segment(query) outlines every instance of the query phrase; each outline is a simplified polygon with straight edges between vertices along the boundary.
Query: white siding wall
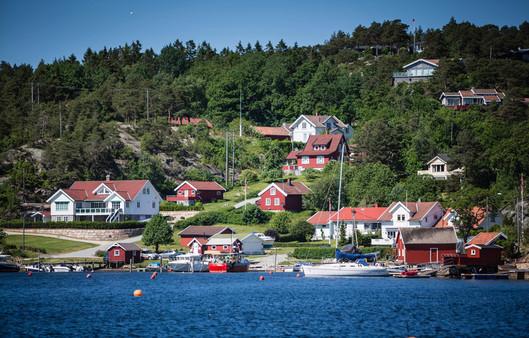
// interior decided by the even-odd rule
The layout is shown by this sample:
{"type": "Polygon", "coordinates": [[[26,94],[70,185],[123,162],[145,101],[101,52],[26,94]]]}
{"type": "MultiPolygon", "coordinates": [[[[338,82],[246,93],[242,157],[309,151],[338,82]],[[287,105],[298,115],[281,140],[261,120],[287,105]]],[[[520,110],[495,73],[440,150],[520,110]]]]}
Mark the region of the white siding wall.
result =
{"type": "Polygon", "coordinates": [[[313,126],[307,121],[303,119],[298,122],[298,123],[294,128],[292,132],[292,141],[297,142],[302,142],[306,143],[308,139],[309,136],[318,134],[317,133],[317,129],[313,126]],[[305,124],[306,122],[306,128],[302,128],[304,122],[305,124]]]}
{"type": "Polygon", "coordinates": [[[143,189],[139,191],[135,199],[129,203],[129,207],[125,209],[125,215],[146,216],[143,218],[148,218],[159,213],[159,208],[161,200],[160,196],[156,190],[150,182],[146,182],[145,188],[149,187],[150,193],[143,193],[143,189]],[[152,206],[153,201],[155,204],[154,209],[152,206]],[[138,201],[140,204],[139,208],[137,205],[138,201]]]}
{"type": "Polygon", "coordinates": [[[65,221],[64,216],[69,216],[67,220],[73,220],[74,213],[75,203],[70,200],[67,196],[61,193],[51,202],[51,217],[52,221],[57,221],[57,217],[61,217],[60,218],[61,221],[65,221]],[[56,208],[56,202],[68,202],[68,209],[63,211],[57,211],[56,208]]]}
{"type": "Polygon", "coordinates": [[[242,245],[242,249],[245,254],[263,254],[264,252],[263,246],[263,242],[261,239],[254,235],[250,235],[243,239],[241,239],[242,245]]]}

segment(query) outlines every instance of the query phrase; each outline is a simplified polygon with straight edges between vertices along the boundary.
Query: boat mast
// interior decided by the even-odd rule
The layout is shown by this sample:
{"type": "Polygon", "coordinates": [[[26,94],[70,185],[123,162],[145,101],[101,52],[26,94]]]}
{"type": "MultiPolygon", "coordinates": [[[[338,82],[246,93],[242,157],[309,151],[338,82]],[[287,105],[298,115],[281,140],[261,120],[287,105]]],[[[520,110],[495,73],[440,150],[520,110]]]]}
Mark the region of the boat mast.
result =
{"type": "Polygon", "coordinates": [[[337,227],[335,231],[336,232],[335,241],[335,247],[337,250],[338,246],[338,232],[340,224],[340,213],[339,215],[340,210],[341,198],[342,182],[343,164],[343,160],[345,148],[345,143],[342,144],[340,163],[340,169],[339,184],[338,193],[337,214],[337,227]]]}

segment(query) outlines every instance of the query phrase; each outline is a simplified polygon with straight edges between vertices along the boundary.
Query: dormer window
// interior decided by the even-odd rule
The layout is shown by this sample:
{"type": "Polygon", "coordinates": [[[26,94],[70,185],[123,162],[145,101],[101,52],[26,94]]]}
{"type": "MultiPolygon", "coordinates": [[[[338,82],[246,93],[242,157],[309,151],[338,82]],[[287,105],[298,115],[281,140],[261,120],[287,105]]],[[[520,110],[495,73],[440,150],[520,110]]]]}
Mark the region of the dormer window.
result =
{"type": "Polygon", "coordinates": [[[405,215],[403,214],[398,214],[397,217],[397,221],[405,221],[405,215]]]}
{"type": "Polygon", "coordinates": [[[103,195],[107,195],[111,193],[111,191],[105,187],[103,187],[97,191],[95,195],[99,195],[99,194],[103,195]]]}
{"type": "Polygon", "coordinates": [[[302,129],[306,129],[307,125],[306,122],[302,122],[301,127],[302,129]]]}
{"type": "Polygon", "coordinates": [[[276,195],[276,188],[272,187],[270,190],[270,195],[276,195]]]}

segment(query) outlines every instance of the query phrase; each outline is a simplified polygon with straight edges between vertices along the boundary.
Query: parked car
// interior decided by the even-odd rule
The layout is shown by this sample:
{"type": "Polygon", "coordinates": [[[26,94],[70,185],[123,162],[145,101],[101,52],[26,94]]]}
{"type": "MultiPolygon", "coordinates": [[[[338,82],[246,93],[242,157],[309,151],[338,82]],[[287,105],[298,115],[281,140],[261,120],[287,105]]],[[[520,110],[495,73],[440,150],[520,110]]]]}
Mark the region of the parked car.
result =
{"type": "Polygon", "coordinates": [[[169,259],[174,257],[180,255],[180,252],[172,250],[173,251],[165,251],[159,254],[159,258],[160,257],[164,259],[169,259]]]}
{"type": "Polygon", "coordinates": [[[152,260],[159,259],[159,255],[147,249],[143,249],[141,254],[142,258],[148,260],[152,260]]]}

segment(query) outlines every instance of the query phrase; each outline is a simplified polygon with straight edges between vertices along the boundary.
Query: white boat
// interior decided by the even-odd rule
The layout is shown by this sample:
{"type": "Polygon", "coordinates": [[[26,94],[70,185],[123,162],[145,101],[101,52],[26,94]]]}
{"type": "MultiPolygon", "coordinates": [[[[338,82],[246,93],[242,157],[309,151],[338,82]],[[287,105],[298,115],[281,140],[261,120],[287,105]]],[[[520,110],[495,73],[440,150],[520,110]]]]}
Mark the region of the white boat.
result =
{"type": "Polygon", "coordinates": [[[273,245],[275,241],[275,239],[274,238],[270,236],[266,236],[265,234],[261,233],[255,233],[255,235],[263,241],[263,247],[266,248],[271,248],[273,245]]]}
{"type": "Polygon", "coordinates": [[[72,272],[72,268],[68,266],[60,265],[53,265],[51,271],[54,272],[72,272]]]}
{"type": "Polygon", "coordinates": [[[326,263],[328,264],[304,265],[303,264],[302,269],[306,277],[336,277],[340,276],[347,277],[383,277],[390,276],[386,268],[382,266],[364,265],[356,263],[326,263]]]}
{"type": "Polygon", "coordinates": [[[176,256],[173,260],[168,263],[168,267],[171,271],[176,272],[208,272],[208,262],[203,261],[201,254],[196,254],[190,253],[188,254],[176,256]]]}

